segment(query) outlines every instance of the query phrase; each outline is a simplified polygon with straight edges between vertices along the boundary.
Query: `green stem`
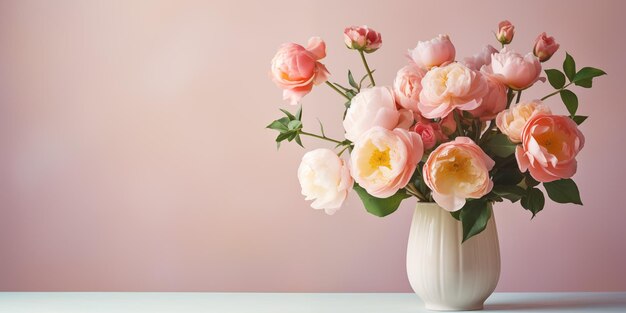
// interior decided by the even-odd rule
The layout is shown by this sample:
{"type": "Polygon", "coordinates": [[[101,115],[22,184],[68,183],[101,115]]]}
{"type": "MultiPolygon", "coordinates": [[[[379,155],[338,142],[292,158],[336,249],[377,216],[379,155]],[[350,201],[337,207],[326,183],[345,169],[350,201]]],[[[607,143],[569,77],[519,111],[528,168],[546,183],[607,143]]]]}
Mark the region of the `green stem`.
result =
{"type": "Polygon", "coordinates": [[[325,83],[338,93],[348,100],[350,100],[350,98],[344,93],[331,83],[328,81],[325,82],[325,83]]]}
{"type": "Polygon", "coordinates": [[[365,68],[372,84],[372,86],[376,86],[372,73],[369,67],[367,62],[363,51],[361,50],[359,50],[360,55],[365,68]]]}
{"type": "Polygon", "coordinates": [[[452,113],[457,126],[457,130],[458,136],[464,136],[463,130],[460,118],[461,118],[458,112],[456,110],[452,112],[452,113]]]}
{"type": "Polygon", "coordinates": [[[508,88],[507,95],[507,104],[506,108],[507,110],[510,106],[514,97],[513,90],[510,88],[508,88]]]}
{"type": "Polygon", "coordinates": [[[302,131],[298,132],[302,135],[304,135],[314,137],[320,139],[325,140],[339,144],[343,144],[343,142],[327,137],[324,135],[319,135],[306,132],[302,131]]]}
{"type": "Polygon", "coordinates": [[[517,93],[517,95],[516,104],[520,102],[522,90],[519,90],[517,93]]]}
{"type": "Polygon", "coordinates": [[[417,189],[412,183],[409,183],[405,188],[407,192],[408,193],[418,198],[421,202],[425,202],[426,201],[426,197],[420,192],[417,189]]]}
{"type": "Polygon", "coordinates": [[[347,150],[350,146],[351,145],[346,145],[338,154],[338,156],[341,156],[345,150],[347,150]]]}
{"type": "Polygon", "coordinates": [[[563,90],[568,89],[566,88],[572,84],[571,82],[569,83],[563,87],[559,89],[554,92],[547,95],[542,98],[541,97],[541,102],[542,101],[550,97],[559,93],[563,90]]]}

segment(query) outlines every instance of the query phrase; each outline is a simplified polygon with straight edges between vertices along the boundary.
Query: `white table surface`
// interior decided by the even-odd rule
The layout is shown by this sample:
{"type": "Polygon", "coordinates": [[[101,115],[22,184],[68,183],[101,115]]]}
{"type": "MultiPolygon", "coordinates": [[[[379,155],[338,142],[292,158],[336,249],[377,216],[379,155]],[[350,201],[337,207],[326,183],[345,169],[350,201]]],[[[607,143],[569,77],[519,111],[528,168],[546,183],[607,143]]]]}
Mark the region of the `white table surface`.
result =
{"type": "MultiPolygon", "coordinates": [[[[87,313],[115,312],[120,313],[166,312],[187,313],[195,312],[226,313],[380,313],[428,312],[415,294],[405,293],[189,293],[185,292],[175,293],[170,292],[156,293],[142,292],[136,293],[124,292],[0,292],[0,313],[72,313],[76,312],[87,313]]],[[[507,312],[626,312],[626,291],[612,293],[495,293],[486,302],[484,311],[507,312]]]]}

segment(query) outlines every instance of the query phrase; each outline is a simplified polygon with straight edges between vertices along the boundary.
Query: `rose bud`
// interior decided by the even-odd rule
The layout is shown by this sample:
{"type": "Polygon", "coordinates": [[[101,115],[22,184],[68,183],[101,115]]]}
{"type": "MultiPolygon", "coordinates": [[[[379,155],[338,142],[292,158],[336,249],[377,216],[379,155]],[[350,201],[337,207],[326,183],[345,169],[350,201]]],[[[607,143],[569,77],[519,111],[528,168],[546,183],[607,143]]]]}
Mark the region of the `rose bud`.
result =
{"type": "Polygon", "coordinates": [[[504,45],[509,44],[512,40],[515,32],[514,29],[515,27],[507,20],[506,20],[499,23],[499,29],[497,34],[496,35],[497,40],[504,45]]]}
{"type": "Polygon", "coordinates": [[[554,41],[554,37],[550,37],[544,32],[537,37],[534,47],[533,52],[536,57],[542,62],[548,61],[555,52],[559,49],[560,45],[554,41]]]}
{"type": "Polygon", "coordinates": [[[361,26],[352,26],[344,29],[344,39],[346,46],[350,49],[360,50],[367,53],[371,53],[375,51],[381,47],[382,43],[382,39],[381,34],[372,29],[365,25],[361,26]]]}

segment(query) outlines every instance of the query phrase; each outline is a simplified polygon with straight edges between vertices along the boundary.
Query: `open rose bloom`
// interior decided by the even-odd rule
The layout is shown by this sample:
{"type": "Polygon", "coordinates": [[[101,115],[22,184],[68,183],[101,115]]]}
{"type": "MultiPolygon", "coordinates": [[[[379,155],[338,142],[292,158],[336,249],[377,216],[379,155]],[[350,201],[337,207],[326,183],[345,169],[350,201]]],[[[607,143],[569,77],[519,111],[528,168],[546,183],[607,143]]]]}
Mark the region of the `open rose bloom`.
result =
{"type": "MultiPolygon", "coordinates": [[[[506,200],[518,202],[534,216],[545,207],[542,195],[560,203],[581,204],[580,196],[573,180],[577,170],[577,156],[584,147],[585,139],[579,127],[587,118],[579,113],[575,94],[579,86],[590,88],[592,79],[605,74],[602,70],[584,66],[575,74],[576,65],[571,55],[550,65],[546,75],[554,89],[539,100],[531,98],[526,90],[543,81],[543,63],[554,59],[560,45],[553,38],[541,32],[534,43],[517,52],[509,47],[517,30],[508,20],[498,24],[495,42],[477,44],[481,49],[472,55],[459,57],[449,35],[418,41],[408,53],[407,63],[398,69],[394,80],[377,85],[367,59],[370,54],[382,50],[382,34],[366,26],[346,27],[343,33],[344,43],[363,64],[363,68],[350,70],[347,80],[328,81],[329,72],[320,61],[326,57],[326,43],[318,37],[311,38],[306,47],[293,43],[281,45],[272,61],[271,74],[273,81],[283,90],[284,98],[296,105],[316,85],[327,83],[322,92],[339,94],[337,103],[306,103],[314,107],[329,105],[342,111],[341,130],[324,131],[322,124],[317,132],[307,118],[303,123],[302,106],[294,112],[283,110],[284,115],[267,126],[278,133],[275,142],[295,142],[305,148],[309,140],[318,139],[328,144],[328,148],[314,150],[305,154],[297,174],[303,193],[313,208],[333,213],[343,205],[351,190],[355,191],[369,212],[381,217],[393,213],[404,199],[413,197],[420,202],[433,202],[460,221],[465,228],[463,241],[483,230],[490,216],[492,204],[506,200]],[[554,115],[552,109],[562,100],[571,116],[554,115]],[[570,81],[567,85],[559,78],[566,78],[570,81]],[[563,63],[563,71],[557,69],[563,63]]],[[[397,51],[386,51],[385,59],[402,54],[397,51]]],[[[338,40],[332,44],[338,48],[344,45],[338,40]]]]}
{"type": "Polygon", "coordinates": [[[325,82],[330,74],[324,65],[318,61],[326,56],[326,47],[324,42],[318,37],[311,37],[306,48],[300,45],[293,43],[283,44],[274,57],[272,61],[271,72],[271,76],[276,85],[283,90],[283,99],[289,100],[292,105],[297,104],[299,100],[311,91],[313,85],[318,85],[325,82]]]}
{"type": "Polygon", "coordinates": [[[531,118],[526,124],[522,132],[522,144],[517,146],[515,154],[519,165],[520,171],[525,172],[528,170],[534,179],[541,182],[549,182],[565,178],[570,178],[576,173],[577,167],[576,156],[583,147],[585,139],[583,135],[578,129],[576,123],[566,116],[543,115],[539,114],[531,118]]]}

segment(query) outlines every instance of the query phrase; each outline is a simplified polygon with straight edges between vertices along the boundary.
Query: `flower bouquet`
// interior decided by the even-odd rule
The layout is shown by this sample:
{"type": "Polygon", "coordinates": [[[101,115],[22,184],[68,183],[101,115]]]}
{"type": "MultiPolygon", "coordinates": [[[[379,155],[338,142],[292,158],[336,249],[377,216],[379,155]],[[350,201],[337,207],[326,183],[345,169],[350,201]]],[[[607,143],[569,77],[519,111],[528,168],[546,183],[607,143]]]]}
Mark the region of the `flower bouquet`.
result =
{"type": "Polygon", "coordinates": [[[544,32],[537,37],[531,52],[523,55],[508,47],[514,36],[514,25],[505,21],[500,23],[495,38],[500,44],[500,50],[488,44],[476,55],[458,60],[450,36],[440,35],[430,40],[418,42],[415,48],[408,51],[408,64],[399,70],[391,86],[377,86],[365,56],[381,48],[382,38],[378,32],[366,26],[346,28],[343,34],[346,48],[357,51],[364,65],[364,75],[357,80],[349,70],[346,84],[331,82],[329,70],[320,62],[326,55],[325,43],[318,37],[311,38],[306,47],[293,43],[282,44],[272,61],[270,76],[283,91],[283,98],[295,106],[316,86],[324,84],[343,98],[345,106],[343,121],[344,138],[331,138],[326,135],[321,124],[319,133],[304,131],[302,120],[302,105],[294,113],[281,109],[285,115],[266,126],[279,132],[276,142],[293,141],[302,146],[302,135],[329,141],[332,149],[316,149],[305,154],[297,172],[305,200],[313,200],[311,206],[331,214],[338,210],[352,189],[358,194],[368,212],[381,217],[393,213],[404,199],[415,197],[419,203],[436,203],[438,209],[459,225],[460,233],[454,240],[468,244],[488,226],[492,213],[492,203],[506,200],[518,202],[534,216],[544,208],[545,198],[541,185],[551,200],[560,203],[582,204],[577,186],[572,179],[577,169],[576,157],[583,147],[585,139],[578,127],[588,117],[578,114],[579,100],[573,91],[576,87],[591,88],[594,78],[606,74],[602,70],[591,67],[577,68],[572,56],[567,53],[561,69],[543,69],[542,63],[548,62],[560,46],[544,32]],[[539,81],[544,82],[543,72],[554,91],[539,99],[525,99],[521,94],[539,81]],[[555,101],[558,94],[569,112],[567,116],[553,114],[548,104],[555,101]]]}

